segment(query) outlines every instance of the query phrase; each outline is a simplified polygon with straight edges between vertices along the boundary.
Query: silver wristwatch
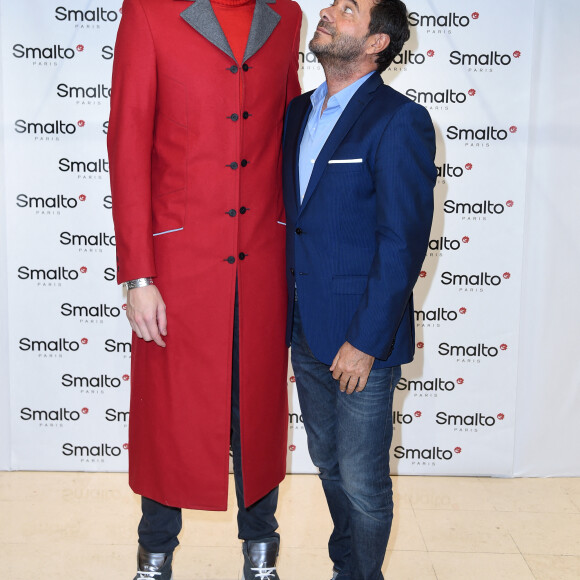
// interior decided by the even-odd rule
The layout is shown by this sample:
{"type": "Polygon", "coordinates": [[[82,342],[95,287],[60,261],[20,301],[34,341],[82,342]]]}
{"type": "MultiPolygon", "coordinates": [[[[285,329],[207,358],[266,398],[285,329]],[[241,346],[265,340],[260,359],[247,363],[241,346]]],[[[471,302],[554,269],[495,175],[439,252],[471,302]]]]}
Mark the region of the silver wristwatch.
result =
{"type": "Polygon", "coordinates": [[[154,283],[152,277],[145,277],[127,281],[123,283],[124,287],[128,290],[144,287],[150,285],[154,283]]]}

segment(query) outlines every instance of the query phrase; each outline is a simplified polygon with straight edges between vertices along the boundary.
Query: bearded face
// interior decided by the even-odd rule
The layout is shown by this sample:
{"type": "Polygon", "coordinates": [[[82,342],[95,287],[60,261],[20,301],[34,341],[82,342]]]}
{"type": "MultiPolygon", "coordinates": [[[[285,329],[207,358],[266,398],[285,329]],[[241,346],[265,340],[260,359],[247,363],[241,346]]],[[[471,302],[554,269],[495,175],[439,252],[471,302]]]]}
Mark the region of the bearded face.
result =
{"type": "Polygon", "coordinates": [[[355,61],[364,53],[365,43],[368,37],[358,38],[342,33],[337,32],[336,28],[326,21],[322,20],[318,23],[318,28],[309,44],[309,49],[317,57],[320,62],[332,62],[336,64],[346,64],[355,61]]]}

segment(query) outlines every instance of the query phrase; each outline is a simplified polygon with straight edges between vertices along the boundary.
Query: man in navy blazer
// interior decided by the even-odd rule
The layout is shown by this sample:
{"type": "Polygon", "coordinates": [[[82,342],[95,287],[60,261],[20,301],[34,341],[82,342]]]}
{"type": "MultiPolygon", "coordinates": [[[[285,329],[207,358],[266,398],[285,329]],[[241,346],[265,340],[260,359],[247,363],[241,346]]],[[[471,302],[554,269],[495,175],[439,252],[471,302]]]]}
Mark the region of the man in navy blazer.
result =
{"type": "Polygon", "coordinates": [[[387,68],[409,37],[406,6],[399,0],[338,0],[320,12],[321,20],[309,46],[324,68],[326,80],[317,90],[294,99],[288,109],[284,140],[284,196],[287,220],[287,277],[290,298],[287,341],[292,347],[292,360],[311,458],[318,469],[335,528],[328,544],[335,579],[382,580],[381,570],[391,526],[393,509],[391,481],[389,475],[389,448],[391,443],[393,391],[401,376],[400,365],[414,359],[414,318],[412,294],[427,249],[433,212],[433,189],[436,181],[434,128],[427,111],[383,83],[380,73],[387,68]]]}

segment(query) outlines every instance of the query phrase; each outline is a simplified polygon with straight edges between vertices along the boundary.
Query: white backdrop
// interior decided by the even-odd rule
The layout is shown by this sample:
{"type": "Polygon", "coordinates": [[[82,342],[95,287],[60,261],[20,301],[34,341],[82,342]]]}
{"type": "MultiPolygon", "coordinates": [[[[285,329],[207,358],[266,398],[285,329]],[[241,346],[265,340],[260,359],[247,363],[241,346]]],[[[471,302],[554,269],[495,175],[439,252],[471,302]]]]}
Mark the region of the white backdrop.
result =
{"type": "MultiPolygon", "coordinates": [[[[556,309],[563,326],[566,319],[553,303],[553,289],[537,281],[556,278],[563,223],[574,247],[572,213],[562,208],[546,218],[549,207],[538,202],[559,185],[562,199],[570,197],[570,174],[554,180],[543,161],[557,162],[562,150],[545,136],[555,128],[549,109],[565,71],[553,74],[555,53],[563,48],[557,29],[564,19],[562,12],[552,17],[549,38],[542,18],[534,20],[533,1],[470,3],[409,1],[413,36],[400,59],[384,75],[386,81],[429,108],[438,133],[436,213],[429,252],[416,290],[417,360],[405,368],[396,399],[393,468],[400,474],[535,475],[580,474],[579,454],[569,455],[566,440],[560,441],[561,452],[535,451],[542,441],[553,441],[555,415],[566,419],[566,437],[580,439],[573,417],[579,410],[577,368],[554,343],[547,349],[540,337],[557,332],[552,314],[556,309]],[[537,94],[531,119],[541,118],[546,127],[530,134],[530,94],[537,94]],[[558,384],[551,384],[552,360],[557,361],[558,384]],[[547,402],[553,416],[539,422],[547,402]],[[566,401],[567,416],[559,402],[566,401]]],[[[0,0],[2,36],[3,192],[8,243],[0,255],[8,260],[3,284],[10,315],[1,373],[3,403],[0,420],[9,431],[0,447],[0,466],[5,469],[126,470],[130,339],[123,311],[124,297],[114,281],[114,251],[105,142],[114,38],[120,15],[120,0],[37,0],[25,10],[11,0],[0,0]]],[[[323,81],[322,70],[307,47],[325,1],[302,0],[304,16],[301,77],[305,91],[323,81]]],[[[297,399],[290,388],[289,471],[311,472],[297,399]]],[[[540,0],[538,14],[549,13],[540,0]]]]}

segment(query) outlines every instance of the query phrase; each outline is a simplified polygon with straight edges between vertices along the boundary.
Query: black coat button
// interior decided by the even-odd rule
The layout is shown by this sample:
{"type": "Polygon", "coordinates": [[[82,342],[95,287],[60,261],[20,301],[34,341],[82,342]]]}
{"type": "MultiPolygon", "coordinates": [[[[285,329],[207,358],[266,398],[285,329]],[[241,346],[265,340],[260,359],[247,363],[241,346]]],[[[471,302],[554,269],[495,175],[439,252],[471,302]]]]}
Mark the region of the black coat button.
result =
{"type": "Polygon", "coordinates": [[[236,261],[234,256],[230,256],[225,260],[230,264],[234,264],[235,262],[236,261]]]}
{"type": "Polygon", "coordinates": [[[245,214],[247,210],[247,208],[243,206],[242,206],[239,211],[240,211],[240,214],[245,214]]]}
{"type": "Polygon", "coordinates": [[[250,114],[246,111],[244,112],[243,113],[243,119],[245,119],[245,120],[249,118],[250,114]]]}
{"type": "Polygon", "coordinates": [[[237,122],[239,119],[239,115],[234,113],[229,117],[232,121],[237,122]]]}
{"type": "Polygon", "coordinates": [[[294,268],[291,268],[290,271],[291,275],[294,276],[295,272],[294,268]]]}
{"type": "Polygon", "coordinates": [[[242,253],[239,254],[239,258],[240,260],[244,260],[246,256],[246,254],[242,252],[242,253]]]}
{"type": "Polygon", "coordinates": [[[228,69],[232,74],[236,74],[238,71],[238,67],[234,65],[228,69]]]}
{"type": "Polygon", "coordinates": [[[295,232],[297,235],[301,235],[303,232],[304,231],[300,228],[296,228],[295,232]]]}
{"type": "Polygon", "coordinates": [[[229,167],[233,170],[237,170],[238,168],[238,164],[237,162],[233,162],[230,164],[226,165],[226,167],[229,167]]]}
{"type": "Polygon", "coordinates": [[[242,68],[244,72],[247,72],[249,70],[249,66],[247,64],[243,64],[242,68]]]}
{"type": "Polygon", "coordinates": [[[226,212],[230,217],[234,217],[238,214],[237,213],[235,209],[231,209],[227,212],[226,212]]]}
{"type": "Polygon", "coordinates": [[[241,162],[241,166],[244,167],[246,167],[248,165],[248,161],[244,159],[241,162]]]}

